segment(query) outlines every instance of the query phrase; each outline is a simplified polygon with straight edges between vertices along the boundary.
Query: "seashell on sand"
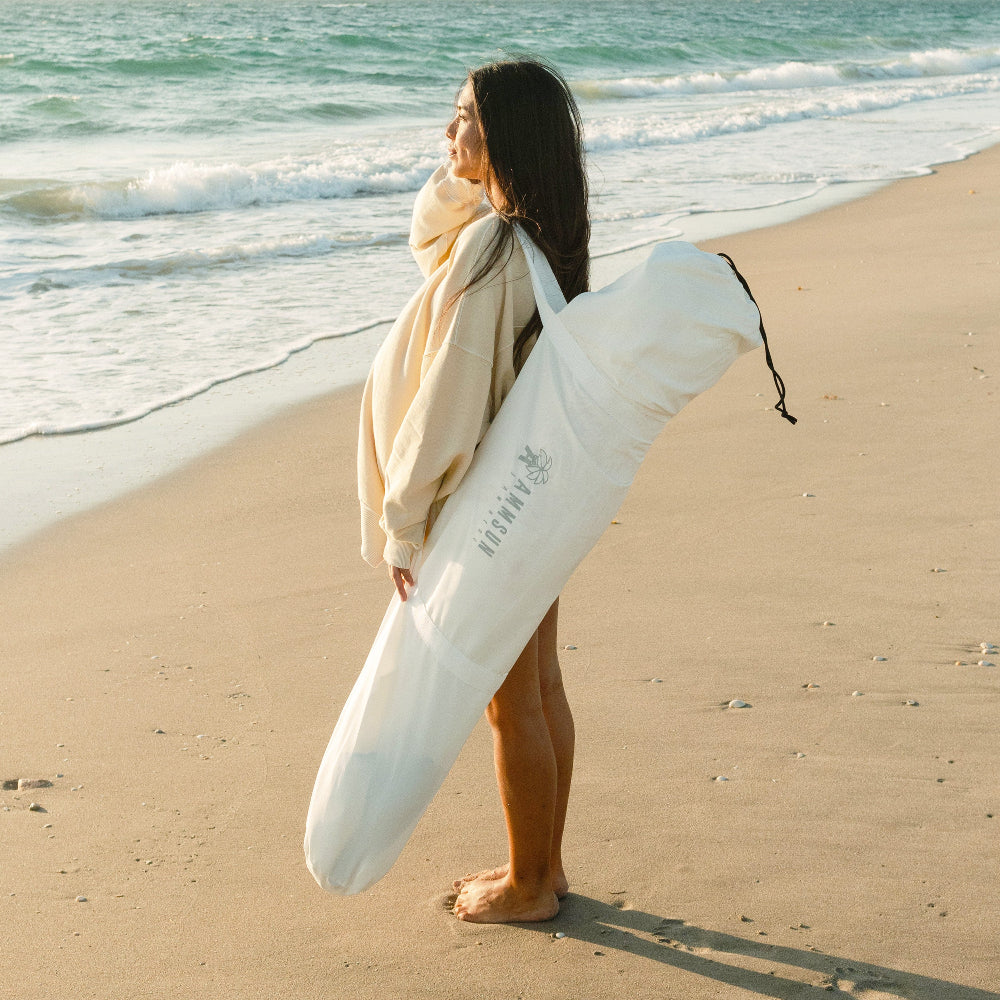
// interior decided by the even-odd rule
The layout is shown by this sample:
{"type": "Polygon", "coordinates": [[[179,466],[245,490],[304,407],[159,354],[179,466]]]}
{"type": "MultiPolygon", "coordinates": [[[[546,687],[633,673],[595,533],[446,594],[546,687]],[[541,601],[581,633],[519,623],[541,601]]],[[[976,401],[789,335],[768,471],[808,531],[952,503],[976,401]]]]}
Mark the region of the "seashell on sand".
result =
{"type": "Polygon", "coordinates": [[[17,782],[17,790],[20,791],[27,789],[45,788],[52,787],[52,781],[45,779],[34,779],[20,778],[17,782]]]}

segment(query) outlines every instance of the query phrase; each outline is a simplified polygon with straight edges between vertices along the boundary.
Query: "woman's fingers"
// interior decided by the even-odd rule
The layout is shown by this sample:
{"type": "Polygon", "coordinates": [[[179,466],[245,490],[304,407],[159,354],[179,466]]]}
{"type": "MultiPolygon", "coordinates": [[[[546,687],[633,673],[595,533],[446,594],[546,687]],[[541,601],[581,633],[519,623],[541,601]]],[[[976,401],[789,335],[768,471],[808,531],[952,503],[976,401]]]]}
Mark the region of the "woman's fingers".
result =
{"type": "Polygon", "coordinates": [[[411,571],[408,569],[391,566],[389,568],[391,578],[401,601],[407,601],[406,585],[412,587],[414,583],[411,571]]]}

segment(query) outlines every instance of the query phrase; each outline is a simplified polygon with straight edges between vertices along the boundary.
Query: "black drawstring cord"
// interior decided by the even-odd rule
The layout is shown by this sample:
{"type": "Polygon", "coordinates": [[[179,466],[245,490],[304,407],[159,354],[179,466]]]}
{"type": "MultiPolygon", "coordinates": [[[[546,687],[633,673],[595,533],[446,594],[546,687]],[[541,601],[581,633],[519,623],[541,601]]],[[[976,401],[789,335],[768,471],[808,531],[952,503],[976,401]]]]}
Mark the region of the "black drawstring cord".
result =
{"type": "Polygon", "coordinates": [[[762,315],[754,297],[746,281],[731,258],[726,253],[718,253],[729,265],[745,291],[758,310],[758,314],[761,315],[759,330],[765,350],[765,357],[767,365],[772,373],[775,385],[779,395],[779,399],[774,408],[780,412],[781,416],[794,425],[798,419],[788,413],[785,404],[785,387],[782,379],[775,369],[770,352],[765,331],[762,315]]]}

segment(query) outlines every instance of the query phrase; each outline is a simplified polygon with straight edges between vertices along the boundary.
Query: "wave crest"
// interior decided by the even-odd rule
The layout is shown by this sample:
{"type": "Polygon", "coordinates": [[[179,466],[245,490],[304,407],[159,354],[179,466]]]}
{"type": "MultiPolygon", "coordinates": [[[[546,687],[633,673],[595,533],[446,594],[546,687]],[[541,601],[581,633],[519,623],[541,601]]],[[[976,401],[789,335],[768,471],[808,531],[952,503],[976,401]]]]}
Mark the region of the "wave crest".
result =
{"type": "Polygon", "coordinates": [[[134,257],[79,267],[48,268],[32,273],[25,271],[7,278],[6,286],[12,289],[16,283],[34,294],[43,294],[51,291],[97,285],[116,284],[205,273],[213,269],[237,266],[255,266],[266,260],[322,256],[340,251],[354,252],[366,248],[406,245],[407,233],[362,234],[354,237],[301,237],[290,239],[263,240],[200,250],[182,251],[154,257],[134,257]]]}
{"type": "Polygon", "coordinates": [[[150,216],[233,209],[294,201],[345,198],[374,194],[404,193],[419,190],[438,163],[435,157],[420,157],[411,162],[366,162],[338,163],[327,160],[302,160],[289,158],[248,166],[233,164],[216,165],[179,162],[165,168],[151,169],[144,177],[127,181],[48,186],[22,192],[0,200],[0,206],[18,215],[55,221],[62,218],[91,217],[103,219],[131,219],[150,216]]]}
{"type": "Polygon", "coordinates": [[[588,151],[596,152],[687,143],[713,137],[760,130],[772,125],[812,119],[834,118],[860,113],[889,110],[914,102],[987,90],[1000,90],[1000,79],[976,83],[966,79],[930,86],[902,86],[829,91],[823,96],[801,95],[797,97],[760,101],[748,106],[720,108],[677,115],[650,114],[639,117],[594,119],[585,132],[588,151]]]}
{"type": "Polygon", "coordinates": [[[988,72],[1000,68],[1000,47],[966,50],[946,48],[912,52],[901,58],[872,63],[846,61],[841,63],[823,64],[794,61],[745,71],[706,71],[677,76],[587,81],[574,84],[574,89],[582,96],[594,100],[650,97],[662,95],[728,93],[749,91],[809,89],[831,86],[848,86],[862,82],[966,76],[970,74],[988,72]]]}

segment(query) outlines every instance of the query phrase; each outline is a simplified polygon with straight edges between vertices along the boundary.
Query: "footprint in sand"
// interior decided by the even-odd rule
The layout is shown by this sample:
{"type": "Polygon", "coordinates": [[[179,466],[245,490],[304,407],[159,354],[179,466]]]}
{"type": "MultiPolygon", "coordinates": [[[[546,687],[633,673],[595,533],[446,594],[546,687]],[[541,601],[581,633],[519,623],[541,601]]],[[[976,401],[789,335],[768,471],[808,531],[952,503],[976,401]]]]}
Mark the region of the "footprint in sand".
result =
{"type": "Polygon", "coordinates": [[[901,995],[899,985],[872,973],[859,970],[838,968],[822,985],[828,989],[837,990],[862,1000],[898,1000],[901,995]]]}

